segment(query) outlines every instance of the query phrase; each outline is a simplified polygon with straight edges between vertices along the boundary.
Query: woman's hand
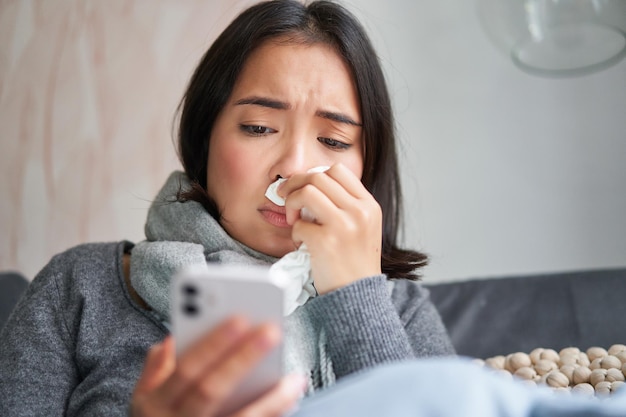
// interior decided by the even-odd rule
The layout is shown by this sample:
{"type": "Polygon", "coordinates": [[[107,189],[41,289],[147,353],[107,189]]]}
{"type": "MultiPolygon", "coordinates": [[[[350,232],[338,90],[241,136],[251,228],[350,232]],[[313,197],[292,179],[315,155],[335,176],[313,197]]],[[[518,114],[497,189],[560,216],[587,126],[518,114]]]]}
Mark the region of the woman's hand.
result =
{"type": "MultiPolygon", "coordinates": [[[[148,354],[143,371],[132,395],[130,416],[135,417],[204,416],[217,416],[225,401],[250,370],[257,363],[277,345],[281,337],[280,332],[276,326],[268,324],[253,327],[243,318],[233,318],[226,321],[215,330],[208,334],[176,360],[175,356],[173,340],[170,336],[161,343],[152,347],[148,354]]],[[[292,409],[304,392],[304,381],[301,377],[293,375],[285,377],[270,391],[251,403],[234,413],[232,417],[255,416],[280,416],[292,409]]]]}
{"type": "Polygon", "coordinates": [[[317,291],[322,294],[344,286],[365,277],[381,273],[382,215],[380,206],[355,175],[344,165],[336,164],[323,173],[310,173],[293,175],[279,187],[278,193],[286,198],[287,222],[293,226],[292,237],[297,244],[302,242],[306,243],[311,259],[312,274],[317,291]],[[303,219],[301,215],[302,207],[316,220],[303,219]]]}

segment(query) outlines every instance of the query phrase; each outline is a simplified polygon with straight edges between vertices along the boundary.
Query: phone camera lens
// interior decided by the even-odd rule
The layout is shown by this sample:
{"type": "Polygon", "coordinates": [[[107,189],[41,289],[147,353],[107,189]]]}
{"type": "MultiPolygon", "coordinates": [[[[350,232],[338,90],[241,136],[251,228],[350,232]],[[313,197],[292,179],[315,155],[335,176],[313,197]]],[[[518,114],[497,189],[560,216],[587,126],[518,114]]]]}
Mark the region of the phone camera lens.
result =
{"type": "Polygon", "coordinates": [[[183,286],[183,292],[184,294],[192,296],[197,294],[198,292],[197,288],[194,286],[189,284],[183,286]]]}
{"type": "Polygon", "coordinates": [[[199,308],[194,304],[187,303],[182,306],[184,313],[190,316],[193,316],[198,314],[199,312],[199,308]]]}

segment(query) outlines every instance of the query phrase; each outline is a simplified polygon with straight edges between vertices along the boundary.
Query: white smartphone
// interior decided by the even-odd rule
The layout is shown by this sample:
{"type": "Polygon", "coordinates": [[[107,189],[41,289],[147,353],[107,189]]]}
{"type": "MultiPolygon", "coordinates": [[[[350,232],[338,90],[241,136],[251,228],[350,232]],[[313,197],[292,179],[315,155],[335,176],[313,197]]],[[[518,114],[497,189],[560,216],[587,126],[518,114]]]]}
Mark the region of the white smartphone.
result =
{"type": "MultiPolygon", "coordinates": [[[[171,293],[171,311],[172,329],[177,357],[196,341],[226,319],[235,314],[246,316],[252,323],[271,322],[276,323],[282,330],[283,322],[283,290],[269,279],[269,268],[253,266],[236,266],[208,264],[208,270],[188,270],[175,275],[172,280],[171,293]]],[[[241,383],[225,404],[220,413],[226,415],[238,409],[256,398],[274,386],[283,375],[283,347],[282,343],[258,364],[241,383]]]]}

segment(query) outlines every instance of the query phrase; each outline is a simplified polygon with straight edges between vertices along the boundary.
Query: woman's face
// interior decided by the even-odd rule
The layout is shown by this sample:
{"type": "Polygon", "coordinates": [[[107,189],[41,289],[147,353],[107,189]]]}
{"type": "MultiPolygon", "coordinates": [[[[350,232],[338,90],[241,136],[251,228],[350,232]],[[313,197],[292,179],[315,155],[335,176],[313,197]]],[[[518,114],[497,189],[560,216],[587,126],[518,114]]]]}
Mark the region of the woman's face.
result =
{"type": "Polygon", "coordinates": [[[279,177],[287,178],[317,166],[343,163],[359,178],[363,177],[363,151],[361,120],[357,92],[348,68],[338,54],[329,46],[322,44],[275,43],[270,41],[257,48],[248,58],[228,100],[215,122],[211,133],[207,173],[207,187],[209,195],[214,199],[222,215],[221,224],[232,237],[249,247],[277,258],[295,249],[291,236],[291,228],[286,221],[284,208],[276,206],[264,196],[267,187],[279,177]]]}

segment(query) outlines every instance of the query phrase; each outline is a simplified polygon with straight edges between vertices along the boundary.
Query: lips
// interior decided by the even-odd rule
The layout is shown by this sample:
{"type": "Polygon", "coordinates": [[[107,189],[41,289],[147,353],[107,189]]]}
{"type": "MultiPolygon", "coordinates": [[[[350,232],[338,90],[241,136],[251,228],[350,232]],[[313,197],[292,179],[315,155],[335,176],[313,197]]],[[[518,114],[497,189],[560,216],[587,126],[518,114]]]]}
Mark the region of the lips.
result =
{"type": "Polygon", "coordinates": [[[280,207],[274,204],[268,204],[263,206],[258,210],[266,221],[274,226],[282,228],[287,228],[291,227],[287,222],[286,215],[286,211],[284,207],[280,207]]]}

